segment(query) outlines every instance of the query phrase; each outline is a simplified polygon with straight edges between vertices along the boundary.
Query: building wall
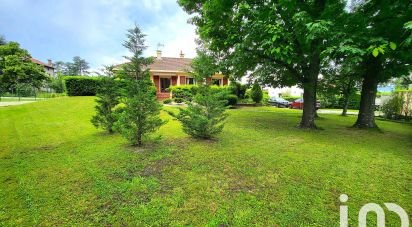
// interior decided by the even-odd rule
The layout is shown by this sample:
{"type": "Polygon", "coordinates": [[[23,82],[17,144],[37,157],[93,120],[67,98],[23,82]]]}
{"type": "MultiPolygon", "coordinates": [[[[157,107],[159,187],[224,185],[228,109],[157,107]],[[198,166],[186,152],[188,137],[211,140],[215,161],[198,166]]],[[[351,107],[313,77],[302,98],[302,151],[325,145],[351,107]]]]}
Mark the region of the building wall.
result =
{"type": "Polygon", "coordinates": [[[44,68],[45,72],[51,76],[52,77],[56,76],[55,75],[54,70],[55,69],[44,66],[44,68]]]}

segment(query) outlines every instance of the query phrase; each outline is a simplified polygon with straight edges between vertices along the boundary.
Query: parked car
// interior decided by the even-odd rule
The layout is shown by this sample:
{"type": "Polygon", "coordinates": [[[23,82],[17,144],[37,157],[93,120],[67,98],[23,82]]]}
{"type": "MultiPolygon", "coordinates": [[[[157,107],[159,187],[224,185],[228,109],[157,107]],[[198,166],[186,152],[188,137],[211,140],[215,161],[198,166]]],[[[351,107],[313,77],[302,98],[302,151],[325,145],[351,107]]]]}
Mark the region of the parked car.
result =
{"type": "MultiPolygon", "coordinates": [[[[299,98],[301,99],[297,99],[291,103],[290,102],[289,108],[294,109],[303,109],[304,102],[303,98],[299,98]]],[[[320,106],[320,102],[318,99],[316,102],[316,109],[320,109],[321,105],[320,106]]]]}
{"type": "Polygon", "coordinates": [[[269,97],[268,103],[274,106],[281,107],[287,107],[285,108],[289,107],[290,103],[290,102],[280,97],[271,97],[270,99],[269,97]]]}

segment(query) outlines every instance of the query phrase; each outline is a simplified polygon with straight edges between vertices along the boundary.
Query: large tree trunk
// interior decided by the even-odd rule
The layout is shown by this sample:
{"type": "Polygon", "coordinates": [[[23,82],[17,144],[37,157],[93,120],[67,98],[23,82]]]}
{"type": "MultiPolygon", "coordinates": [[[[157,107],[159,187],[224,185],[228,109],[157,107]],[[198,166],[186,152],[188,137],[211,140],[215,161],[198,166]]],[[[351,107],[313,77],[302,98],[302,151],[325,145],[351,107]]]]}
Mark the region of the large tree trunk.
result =
{"type": "Polygon", "coordinates": [[[320,69],[320,61],[319,54],[313,53],[310,60],[309,68],[303,71],[304,75],[303,86],[304,92],[303,97],[304,101],[303,108],[303,112],[300,124],[299,125],[300,128],[313,129],[317,128],[315,124],[316,108],[316,89],[318,77],[320,69]]]}
{"type": "Polygon", "coordinates": [[[314,103],[315,101],[315,95],[314,84],[309,82],[304,84],[304,92],[303,97],[304,101],[303,108],[303,112],[301,120],[299,127],[302,128],[315,129],[317,128],[315,124],[315,113],[316,111],[314,103]]]}
{"type": "Polygon", "coordinates": [[[361,95],[360,107],[357,120],[353,127],[362,128],[377,128],[377,125],[375,123],[375,115],[374,117],[375,109],[375,101],[377,89],[378,82],[379,64],[375,58],[373,61],[368,63],[363,79],[361,95]]]}

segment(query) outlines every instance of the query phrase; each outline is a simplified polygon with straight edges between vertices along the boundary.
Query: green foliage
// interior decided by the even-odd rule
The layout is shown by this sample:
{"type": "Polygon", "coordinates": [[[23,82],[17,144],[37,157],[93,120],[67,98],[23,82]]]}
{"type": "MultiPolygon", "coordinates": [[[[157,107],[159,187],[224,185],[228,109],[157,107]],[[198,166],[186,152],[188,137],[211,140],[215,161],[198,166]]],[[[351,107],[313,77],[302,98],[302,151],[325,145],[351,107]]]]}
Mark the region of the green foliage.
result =
{"type": "Polygon", "coordinates": [[[101,79],[97,77],[75,76],[67,76],[69,77],[64,77],[66,93],[70,96],[92,96],[96,95],[100,80],[101,79]]]}
{"type": "Polygon", "coordinates": [[[262,101],[263,97],[263,93],[261,88],[259,84],[258,83],[254,83],[251,90],[250,95],[251,99],[256,103],[260,103],[262,101]]]}
{"type": "Polygon", "coordinates": [[[266,90],[262,90],[262,102],[264,105],[268,105],[270,103],[268,103],[270,96],[269,97],[269,92],[266,90]]]}
{"type": "Polygon", "coordinates": [[[36,96],[37,91],[36,90],[34,87],[29,84],[21,83],[23,84],[17,84],[15,88],[16,95],[20,97],[23,97],[36,96]]]}
{"type": "Polygon", "coordinates": [[[174,100],[173,98],[174,102],[179,104],[184,102],[185,100],[182,98],[174,98],[174,100]]]}
{"type": "Polygon", "coordinates": [[[84,59],[78,56],[74,56],[72,62],[68,62],[56,61],[54,64],[56,72],[60,73],[66,76],[86,75],[90,73],[87,71],[90,67],[89,68],[89,63],[84,59]]]}
{"type": "MultiPolygon", "coordinates": [[[[288,86],[301,84],[307,95],[313,98],[321,65],[325,58],[320,54],[332,44],[332,40],[341,26],[337,26],[345,13],[345,1],[276,1],[272,0],[264,2],[243,0],[235,1],[215,1],[179,0],[178,2],[189,14],[193,15],[192,21],[196,26],[200,37],[210,50],[217,58],[222,71],[226,71],[236,78],[249,74],[263,84],[278,87],[279,85],[288,86]]],[[[305,105],[300,126],[304,128],[316,128],[314,121],[314,105],[305,105]]]]}
{"type": "MultiPolygon", "coordinates": [[[[182,85],[178,86],[171,86],[170,89],[171,93],[172,91],[172,96],[175,102],[178,101],[177,103],[186,102],[190,102],[192,101],[194,96],[197,94],[200,87],[197,85],[182,85]]],[[[228,96],[230,93],[228,86],[223,86],[211,85],[213,86],[209,86],[209,89],[220,97],[221,100],[227,100],[228,102],[228,96]]]]}
{"type": "Polygon", "coordinates": [[[10,42],[4,45],[0,45],[0,89],[4,91],[11,91],[16,89],[20,86],[30,86],[38,89],[47,82],[49,78],[42,67],[30,61],[31,57],[27,50],[20,48],[20,45],[16,42],[10,42]]]}
{"type": "Polygon", "coordinates": [[[186,101],[191,101],[193,97],[196,93],[198,86],[194,85],[181,85],[179,86],[171,86],[169,89],[172,94],[172,98],[180,98],[185,100],[186,101]]]}
{"type": "Polygon", "coordinates": [[[404,91],[398,91],[393,93],[389,99],[384,102],[381,109],[384,114],[384,117],[388,119],[404,119],[408,120],[412,119],[412,91],[408,90],[404,91]]]}
{"type": "Polygon", "coordinates": [[[197,55],[192,61],[191,65],[192,69],[192,73],[194,77],[198,82],[202,82],[208,78],[212,77],[215,73],[219,71],[219,68],[217,64],[216,59],[213,55],[213,54],[208,51],[201,44],[201,47],[197,49],[197,55]]]}
{"type": "Polygon", "coordinates": [[[183,131],[194,138],[209,139],[219,133],[223,130],[225,120],[227,116],[225,112],[225,107],[226,101],[220,99],[220,95],[215,93],[208,87],[201,87],[199,92],[194,98],[194,102],[188,104],[188,108],[181,108],[179,113],[176,118],[181,122],[183,127],[183,131]]]}
{"type": "Polygon", "coordinates": [[[226,98],[227,100],[227,105],[232,105],[232,106],[237,104],[238,100],[238,97],[236,95],[232,94],[228,94],[226,98]]]}
{"type": "Polygon", "coordinates": [[[118,84],[113,78],[109,77],[102,77],[98,87],[96,97],[97,95],[95,110],[96,108],[96,115],[93,116],[91,120],[92,124],[97,128],[101,127],[111,133],[113,132],[113,126],[116,120],[116,115],[114,109],[119,103],[120,98],[120,94],[118,84]]]}
{"type": "Polygon", "coordinates": [[[122,45],[127,48],[132,55],[131,57],[125,57],[130,61],[128,64],[124,64],[118,75],[125,80],[125,93],[124,102],[125,106],[121,111],[118,120],[115,124],[115,129],[121,133],[123,137],[127,138],[131,144],[141,146],[143,143],[143,137],[147,137],[151,133],[159,129],[165,122],[159,116],[162,105],[157,100],[156,93],[156,89],[149,77],[149,72],[146,66],[152,62],[152,58],[146,58],[142,57],[143,52],[146,47],[144,38],[145,36],[137,26],[132,29],[128,30],[127,37],[128,39],[122,45]]]}
{"type": "Polygon", "coordinates": [[[238,82],[232,81],[234,82],[231,82],[228,88],[231,94],[232,94],[236,95],[239,99],[243,99],[245,98],[245,94],[247,89],[247,85],[242,84],[238,82]]]}
{"type": "Polygon", "coordinates": [[[49,83],[49,87],[53,89],[56,93],[61,93],[65,92],[65,84],[64,77],[61,73],[57,73],[56,77],[51,78],[49,83]]]}
{"type": "Polygon", "coordinates": [[[157,130],[157,129],[166,122],[159,118],[161,107],[161,105],[158,101],[155,93],[156,89],[151,81],[148,79],[140,79],[136,80],[132,79],[127,80],[127,85],[126,89],[127,95],[124,102],[125,106],[119,111],[118,120],[114,125],[115,129],[133,145],[141,146],[143,143],[143,138],[149,134],[157,130]]]}
{"type": "Polygon", "coordinates": [[[402,110],[404,105],[404,101],[402,97],[402,96],[397,93],[395,93],[383,104],[381,109],[384,114],[384,117],[388,119],[399,119],[401,115],[402,110]]]}
{"type": "Polygon", "coordinates": [[[168,104],[172,103],[172,99],[168,98],[166,99],[164,99],[163,102],[164,104],[168,104]]]}

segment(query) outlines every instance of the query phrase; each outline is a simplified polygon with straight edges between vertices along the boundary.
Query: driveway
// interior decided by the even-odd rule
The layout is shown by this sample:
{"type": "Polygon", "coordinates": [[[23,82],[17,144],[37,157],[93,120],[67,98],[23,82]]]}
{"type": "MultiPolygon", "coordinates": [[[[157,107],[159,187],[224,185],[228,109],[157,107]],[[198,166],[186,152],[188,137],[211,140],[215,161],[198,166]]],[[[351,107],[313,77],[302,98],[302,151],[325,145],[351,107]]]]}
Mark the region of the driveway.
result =
{"type": "Polygon", "coordinates": [[[0,102],[0,107],[14,106],[19,105],[30,103],[35,102],[36,101],[15,101],[11,102],[0,102]]]}

